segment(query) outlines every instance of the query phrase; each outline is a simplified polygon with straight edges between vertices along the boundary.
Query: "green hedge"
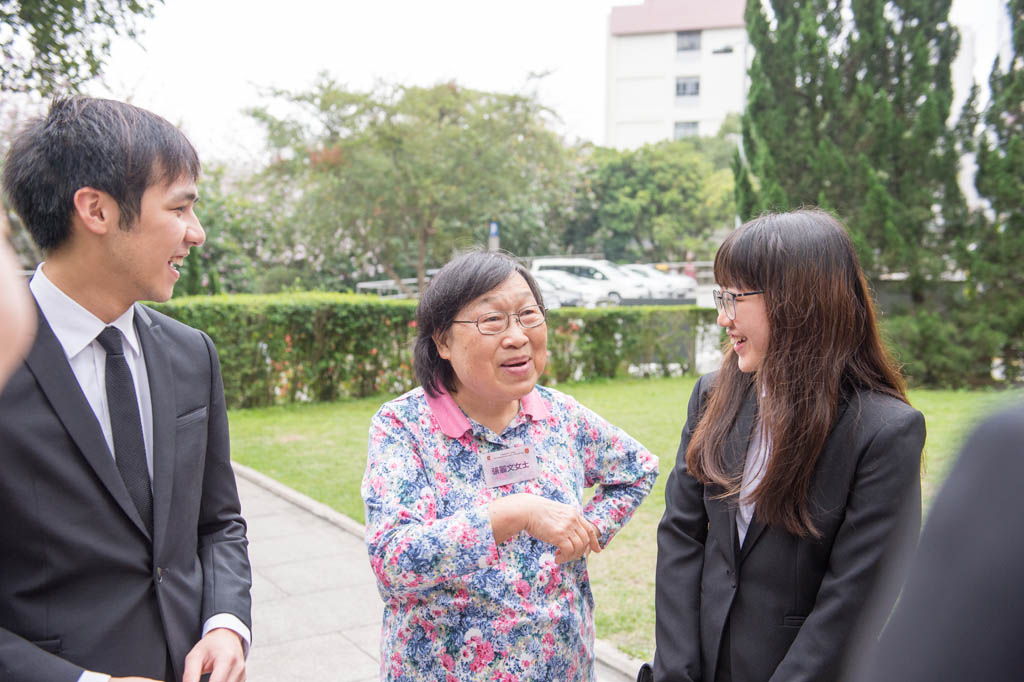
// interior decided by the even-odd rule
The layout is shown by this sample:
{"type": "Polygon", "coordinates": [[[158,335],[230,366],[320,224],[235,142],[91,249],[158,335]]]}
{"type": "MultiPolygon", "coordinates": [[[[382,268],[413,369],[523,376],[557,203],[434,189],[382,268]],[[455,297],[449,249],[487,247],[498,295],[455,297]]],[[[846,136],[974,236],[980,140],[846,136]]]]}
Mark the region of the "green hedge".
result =
{"type": "Polygon", "coordinates": [[[329,401],[348,396],[363,396],[382,391],[398,391],[414,383],[408,348],[414,333],[415,305],[405,301],[391,301],[369,296],[323,293],[292,293],[276,295],[241,295],[179,298],[154,306],[157,310],[196,328],[206,331],[218,347],[228,403],[230,407],[247,407],[299,401],[329,401]]]}
{"type": "MultiPolygon", "coordinates": [[[[344,397],[361,397],[380,392],[400,392],[416,386],[410,352],[415,333],[415,302],[386,300],[370,296],[327,293],[293,293],[276,295],[245,295],[179,298],[152,307],[191,326],[206,331],[217,344],[229,407],[249,407],[301,401],[329,401],[344,397]]],[[[684,371],[692,371],[696,336],[701,325],[714,325],[715,311],[691,306],[612,307],[592,310],[566,308],[549,313],[549,361],[544,383],[556,383],[570,379],[619,376],[630,364],[666,372],[671,363],[678,363],[684,371]]]]}
{"type": "Polygon", "coordinates": [[[630,365],[668,375],[673,364],[679,364],[683,372],[693,372],[697,337],[702,327],[715,327],[716,310],[692,306],[630,306],[595,309],[565,308],[550,311],[548,317],[548,347],[550,352],[546,380],[550,383],[599,377],[616,377],[630,365]]]}

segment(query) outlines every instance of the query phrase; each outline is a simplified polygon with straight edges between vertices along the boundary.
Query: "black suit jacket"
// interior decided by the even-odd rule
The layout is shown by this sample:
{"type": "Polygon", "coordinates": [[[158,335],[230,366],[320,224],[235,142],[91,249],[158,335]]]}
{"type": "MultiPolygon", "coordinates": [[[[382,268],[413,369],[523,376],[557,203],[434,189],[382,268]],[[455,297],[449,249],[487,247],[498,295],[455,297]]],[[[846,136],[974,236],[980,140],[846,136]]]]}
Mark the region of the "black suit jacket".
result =
{"type": "Polygon", "coordinates": [[[1024,647],[1021,643],[1021,625],[1024,614],[1024,526],[1021,515],[1021,491],[1024,484],[1024,406],[1019,406],[988,420],[971,436],[932,507],[900,601],[879,642],[874,660],[858,678],[866,682],[933,682],[971,680],[990,682],[1018,682],[1024,679],[1024,647]]]}
{"type": "Polygon", "coordinates": [[[27,358],[0,395],[0,679],[9,682],[75,682],[84,669],[113,674],[182,679],[185,655],[199,639],[203,621],[216,613],[231,613],[249,626],[251,579],[246,534],[229,457],[228,428],[218,358],[208,336],[138,304],[134,316],[146,363],[152,398],[154,532],[150,536],[129,496],[97,421],[47,320],[40,314],[36,340],[27,358]]]}
{"type": "MultiPolygon", "coordinates": [[[[739,682],[775,682],[826,681],[838,678],[844,646],[886,554],[885,547],[896,536],[912,544],[920,525],[920,459],[926,431],[922,415],[901,401],[872,392],[853,392],[843,398],[836,422],[819,457],[810,487],[810,511],[821,538],[804,540],[776,527],[766,527],[754,516],[741,549],[737,543],[735,498],[720,499],[721,488],[702,485],[686,471],[685,452],[705,405],[715,374],[701,377],[693,392],[675,466],[666,485],[666,510],[659,526],[656,584],[656,650],[653,676],[658,682],[732,680],[739,682]],[[901,505],[909,503],[910,514],[899,514],[901,505]]],[[[752,390],[733,424],[727,457],[741,474],[758,407],[752,390]]]]}

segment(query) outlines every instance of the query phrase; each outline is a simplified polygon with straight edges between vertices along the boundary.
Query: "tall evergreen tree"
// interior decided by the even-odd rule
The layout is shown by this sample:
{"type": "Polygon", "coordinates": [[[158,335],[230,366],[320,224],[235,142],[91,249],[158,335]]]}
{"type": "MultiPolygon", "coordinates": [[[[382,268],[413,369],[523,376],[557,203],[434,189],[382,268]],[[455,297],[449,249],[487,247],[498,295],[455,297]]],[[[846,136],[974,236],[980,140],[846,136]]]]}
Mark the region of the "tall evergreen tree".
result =
{"type": "Polygon", "coordinates": [[[868,272],[906,272],[914,305],[924,302],[930,281],[948,269],[950,233],[962,225],[966,208],[957,181],[958,157],[953,129],[947,124],[952,98],[950,66],[959,45],[957,30],[948,21],[951,0],[748,0],[745,22],[755,54],[750,71],[751,84],[743,124],[745,161],[735,163],[737,202],[745,219],[766,210],[787,210],[812,203],[835,211],[847,222],[868,272]]]}
{"type": "Polygon", "coordinates": [[[1005,69],[997,58],[990,76],[990,99],[979,125],[976,139],[977,171],[975,182],[979,194],[988,201],[990,212],[977,214],[961,252],[962,262],[967,271],[973,327],[995,339],[993,353],[1002,360],[1006,381],[1024,379],[1024,226],[1024,0],[1009,0],[1007,4],[1011,24],[1013,52],[1005,69]]]}

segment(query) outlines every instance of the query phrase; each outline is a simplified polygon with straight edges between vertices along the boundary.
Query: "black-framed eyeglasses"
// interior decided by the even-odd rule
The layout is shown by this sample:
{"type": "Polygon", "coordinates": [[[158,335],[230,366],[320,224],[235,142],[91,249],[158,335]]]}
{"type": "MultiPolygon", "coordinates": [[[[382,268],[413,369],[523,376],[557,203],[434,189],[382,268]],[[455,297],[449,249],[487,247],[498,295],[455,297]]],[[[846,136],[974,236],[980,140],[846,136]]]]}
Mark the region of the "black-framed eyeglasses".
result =
{"type": "Polygon", "coordinates": [[[484,335],[494,335],[502,333],[508,328],[510,317],[515,317],[519,325],[523,328],[533,328],[541,326],[546,321],[546,311],[543,306],[536,304],[524,308],[515,313],[509,313],[502,311],[496,311],[483,313],[474,320],[453,320],[452,323],[475,324],[479,332],[484,335]]]}
{"type": "Polygon", "coordinates": [[[721,290],[715,289],[712,293],[716,307],[719,312],[725,312],[726,316],[731,320],[735,320],[736,314],[736,299],[748,296],[763,294],[763,290],[739,293],[735,293],[727,290],[721,290]]]}

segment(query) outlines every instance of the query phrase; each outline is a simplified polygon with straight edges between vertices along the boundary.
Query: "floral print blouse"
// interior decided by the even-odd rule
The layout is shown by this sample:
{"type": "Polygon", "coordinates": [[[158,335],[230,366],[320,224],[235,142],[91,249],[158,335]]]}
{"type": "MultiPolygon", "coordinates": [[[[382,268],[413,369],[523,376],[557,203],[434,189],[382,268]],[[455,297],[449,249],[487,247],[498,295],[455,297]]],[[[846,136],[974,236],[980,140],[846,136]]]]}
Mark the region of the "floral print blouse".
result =
{"type": "Polygon", "coordinates": [[[599,486],[582,513],[597,529],[604,547],[650,491],[657,473],[657,458],[635,440],[562,392],[539,386],[521,400],[520,412],[500,435],[467,417],[447,393],[431,399],[421,387],[383,405],[371,422],[367,468],[362,483],[369,557],[385,605],[381,643],[381,679],[393,681],[593,681],[593,600],[585,558],[558,565],[554,559],[555,547],[523,532],[496,546],[490,523],[487,503],[508,494],[529,492],[568,504],[582,505],[584,487],[599,486]],[[480,455],[522,445],[534,445],[540,474],[532,479],[492,488],[486,487],[480,455]]]}

